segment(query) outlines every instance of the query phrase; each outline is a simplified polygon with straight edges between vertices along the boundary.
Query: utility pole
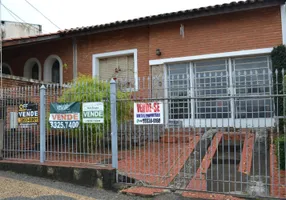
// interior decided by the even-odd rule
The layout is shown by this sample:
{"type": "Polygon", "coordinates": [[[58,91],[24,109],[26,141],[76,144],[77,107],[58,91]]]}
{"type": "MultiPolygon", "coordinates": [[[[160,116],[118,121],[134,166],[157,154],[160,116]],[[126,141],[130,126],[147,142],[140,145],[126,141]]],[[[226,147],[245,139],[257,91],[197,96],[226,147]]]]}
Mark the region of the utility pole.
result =
{"type": "Polygon", "coordinates": [[[2,60],[2,41],[3,43],[2,38],[2,9],[1,11],[2,4],[2,0],[0,0],[0,96],[1,105],[0,127],[0,160],[4,159],[3,158],[4,140],[4,106],[3,108],[4,102],[3,104],[4,98],[3,94],[2,79],[2,60]]]}
{"type": "MultiPolygon", "coordinates": [[[[0,26],[1,25],[0,29],[1,27],[0,34],[0,51],[1,49],[0,56],[0,81],[1,93],[1,97],[2,101],[0,102],[3,102],[3,94],[2,79],[2,74],[3,76],[2,71],[2,38],[3,40],[2,35],[2,9],[1,11],[2,5],[2,0],[0,0],[0,24],[1,22],[0,26]]],[[[3,105],[0,106],[3,107],[3,105]]]]}

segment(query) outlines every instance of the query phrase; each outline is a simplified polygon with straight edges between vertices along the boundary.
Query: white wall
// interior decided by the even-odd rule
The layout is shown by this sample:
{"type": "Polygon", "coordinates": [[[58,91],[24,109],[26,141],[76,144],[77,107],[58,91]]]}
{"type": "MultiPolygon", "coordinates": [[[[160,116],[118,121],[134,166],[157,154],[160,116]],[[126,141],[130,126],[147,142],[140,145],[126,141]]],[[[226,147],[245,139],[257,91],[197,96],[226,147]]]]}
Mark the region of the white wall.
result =
{"type": "Polygon", "coordinates": [[[38,35],[42,33],[42,29],[41,25],[30,24],[18,23],[19,22],[2,21],[2,29],[3,39],[15,38],[22,37],[26,37],[31,36],[38,35]]]}

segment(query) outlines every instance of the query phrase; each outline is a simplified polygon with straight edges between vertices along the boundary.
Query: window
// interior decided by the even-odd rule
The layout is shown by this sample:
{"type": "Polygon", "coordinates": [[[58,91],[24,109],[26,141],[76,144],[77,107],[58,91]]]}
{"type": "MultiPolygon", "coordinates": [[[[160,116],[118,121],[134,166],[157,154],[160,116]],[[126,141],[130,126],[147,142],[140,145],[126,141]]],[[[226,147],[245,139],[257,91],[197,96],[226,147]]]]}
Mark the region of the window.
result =
{"type": "Polygon", "coordinates": [[[126,50],[96,54],[93,55],[93,77],[97,77],[101,80],[109,81],[113,78],[117,78],[118,85],[121,89],[130,90],[137,90],[138,86],[137,78],[137,49],[129,49],[131,50],[126,50]]]}
{"type": "Polygon", "coordinates": [[[216,119],[227,120],[229,125],[229,119],[232,118],[239,120],[249,118],[268,118],[273,117],[272,98],[260,98],[259,95],[271,95],[271,64],[269,56],[258,56],[256,57],[251,57],[203,61],[199,61],[188,63],[167,64],[168,86],[169,106],[169,119],[203,119],[207,120],[216,119]],[[171,99],[175,97],[187,97],[183,99],[171,99]],[[254,97],[250,99],[242,96],[252,96],[254,97]],[[236,96],[241,96],[240,99],[236,96]]]}
{"type": "Polygon", "coordinates": [[[55,83],[60,83],[60,65],[58,60],[57,60],[53,63],[52,68],[52,82],[55,83]]]}
{"type": "Polygon", "coordinates": [[[44,67],[44,81],[49,82],[62,84],[63,82],[63,65],[62,61],[60,57],[56,55],[51,55],[45,60],[44,67]]]}
{"type": "Polygon", "coordinates": [[[2,66],[2,73],[7,75],[11,75],[12,74],[10,69],[9,66],[8,66],[4,64],[2,66]]]}
{"type": "Polygon", "coordinates": [[[32,67],[32,79],[39,79],[39,67],[37,63],[33,65],[35,66],[32,67]]]}
{"type": "Polygon", "coordinates": [[[189,64],[187,63],[184,63],[180,64],[174,64],[168,65],[168,77],[169,75],[168,83],[168,87],[170,88],[168,92],[169,93],[169,97],[174,98],[185,98],[187,99],[181,100],[173,100],[169,101],[169,119],[187,119],[191,117],[191,110],[190,101],[187,97],[189,96],[190,86],[189,68],[189,64]]]}
{"type": "Polygon", "coordinates": [[[24,77],[28,78],[29,79],[41,80],[41,65],[38,59],[36,58],[31,58],[27,60],[24,66],[24,77]]]}
{"type": "Polygon", "coordinates": [[[107,58],[99,59],[99,78],[102,80],[111,80],[111,78],[115,78],[123,80],[129,79],[127,80],[134,80],[134,60],[133,55],[128,55],[126,56],[120,56],[107,58]]]}
{"type": "MultiPolygon", "coordinates": [[[[241,96],[250,96],[269,95],[271,92],[271,83],[270,62],[268,57],[263,56],[261,57],[233,59],[233,69],[235,76],[234,83],[236,95],[241,96]]],[[[272,117],[272,103],[270,98],[256,98],[248,99],[244,98],[235,101],[235,106],[236,118],[257,118],[272,117]]]]}

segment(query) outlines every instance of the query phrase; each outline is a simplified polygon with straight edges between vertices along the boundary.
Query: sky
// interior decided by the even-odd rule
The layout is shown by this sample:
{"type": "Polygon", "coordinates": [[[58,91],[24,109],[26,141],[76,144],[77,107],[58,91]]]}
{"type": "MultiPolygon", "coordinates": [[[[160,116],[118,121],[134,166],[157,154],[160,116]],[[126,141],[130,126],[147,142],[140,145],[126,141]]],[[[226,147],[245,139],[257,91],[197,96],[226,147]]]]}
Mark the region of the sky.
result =
{"type": "MultiPolygon", "coordinates": [[[[61,29],[66,29],[84,26],[96,25],[110,22],[130,19],[152,15],[190,9],[231,2],[236,0],[27,0],[46,16],[61,29]]],[[[59,29],[41,15],[24,0],[1,0],[2,4],[4,5],[23,20],[28,23],[38,24],[42,25],[43,33],[57,32],[59,29]]],[[[16,21],[2,5],[1,7],[1,20],[16,21]]]]}

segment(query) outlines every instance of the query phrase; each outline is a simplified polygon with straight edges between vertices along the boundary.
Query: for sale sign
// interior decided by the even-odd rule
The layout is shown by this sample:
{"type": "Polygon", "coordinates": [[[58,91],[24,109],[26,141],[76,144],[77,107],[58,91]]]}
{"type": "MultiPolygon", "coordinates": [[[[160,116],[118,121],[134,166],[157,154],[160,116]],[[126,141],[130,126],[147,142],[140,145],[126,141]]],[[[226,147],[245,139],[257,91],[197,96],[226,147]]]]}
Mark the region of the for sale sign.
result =
{"type": "Polygon", "coordinates": [[[34,103],[26,103],[24,104],[20,104],[18,107],[18,124],[21,126],[26,126],[37,125],[39,121],[38,114],[38,105],[34,103]]]}
{"type": "Polygon", "coordinates": [[[51,126],[51,128],[56,129],[71,129],[78,128],[80,123],[80,103],[76,102],[72,102],[74,103],[51,103],[50,106],[50,111],[49,122],[51,126]]]}
{"type": "Polygon", "coordinates": [[[161,102],[150,102],[146,103],[134,103],[134,122],[136,125],[149,124],[163,124],[163,103],[161,102]]]}
{"type": "Polygon", "coordinates": [[[82,107],[83,115],[83,123],[104,123],[104,104],[101,102],[86,102],[88,103],[83,103],[82,107]]]}

